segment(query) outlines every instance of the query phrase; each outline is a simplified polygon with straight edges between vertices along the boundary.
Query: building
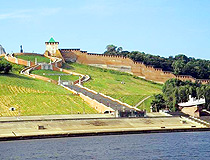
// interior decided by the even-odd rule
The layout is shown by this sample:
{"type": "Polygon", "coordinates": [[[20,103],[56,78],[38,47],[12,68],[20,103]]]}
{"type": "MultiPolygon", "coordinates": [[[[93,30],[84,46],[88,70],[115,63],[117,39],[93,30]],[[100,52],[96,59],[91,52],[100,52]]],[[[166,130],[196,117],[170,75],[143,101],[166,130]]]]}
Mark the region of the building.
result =
{"type": "Polygon", "coordinates": [[[4,48],[3,49],[2,45],[0,45],[0,54],[6,54],[6,52],[4,48]]]}
{"type": "Polygon", "coordinates": [[[181,110],[181,112],[182,112],[191,116],[196,117],[200,117],[200,113],[204,104],[205,104],[205,98],[201,98],[199,99],[194,98],[190,95],[189,94],[189,98],[188,102],[180,103],[178,104],[181,110]]]}
{"type": "Polygon", "coordinates": [[[52,36],[48,42],[45,42],[46,46],[46,51],[48,51],[48,54],[51,56],[56,56],[56,53],[58,49],[59,42],[56,42],[53,38],[52,36]]]}

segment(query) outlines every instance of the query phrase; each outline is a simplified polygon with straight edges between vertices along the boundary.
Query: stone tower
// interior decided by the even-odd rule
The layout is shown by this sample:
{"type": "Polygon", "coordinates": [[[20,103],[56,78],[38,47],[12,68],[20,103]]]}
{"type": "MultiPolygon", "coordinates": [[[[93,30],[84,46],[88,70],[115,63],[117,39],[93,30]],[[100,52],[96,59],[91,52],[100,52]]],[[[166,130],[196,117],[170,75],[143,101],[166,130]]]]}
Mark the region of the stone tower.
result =
{"type": "Polygon", "coordinates": [[[50,40],[48,41],[50,42],[45,42],[46,46],[46,51],[48,51],[51,56],[56,56],[56,52],[58,49],[59,42],[56,42],[53,38],[52,36],[50,40]]]}

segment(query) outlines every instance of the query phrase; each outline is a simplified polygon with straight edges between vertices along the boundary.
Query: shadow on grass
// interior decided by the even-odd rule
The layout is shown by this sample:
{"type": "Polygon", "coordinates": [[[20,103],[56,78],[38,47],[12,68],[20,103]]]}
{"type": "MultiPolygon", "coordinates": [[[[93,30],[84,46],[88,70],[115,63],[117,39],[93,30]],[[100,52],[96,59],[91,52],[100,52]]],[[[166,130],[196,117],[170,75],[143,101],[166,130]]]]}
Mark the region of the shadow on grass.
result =
{"type": "Polygon", "coordinates": [[[63,64],[62,68],[66,69],[75,70],[75,68],[70,65],[74,63],[73,62],[69,62],[67,63],[63,63],[63,64]]]}
{"type": "Polygon", "coordinates": [[[18,78],[28,80],[36,80],[34,79],[29,77],[23,76],[25,75],[21,75],[10,73],[8,74],[0,73],[0,77],[3,76],[13,78],[18,78]]]}

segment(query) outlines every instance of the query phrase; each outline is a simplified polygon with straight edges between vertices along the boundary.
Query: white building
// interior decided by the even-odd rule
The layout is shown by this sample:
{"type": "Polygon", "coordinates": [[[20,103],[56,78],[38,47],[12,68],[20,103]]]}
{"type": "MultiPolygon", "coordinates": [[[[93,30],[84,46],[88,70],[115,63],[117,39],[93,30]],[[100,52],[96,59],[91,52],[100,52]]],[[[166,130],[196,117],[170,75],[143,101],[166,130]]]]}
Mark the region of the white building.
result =
{"type": "Polygon", "coordinates": [[[191,116],[196,117],[200,117],[200,112],[202,109],[202,107],[205,103],[205,98],[202,98],[198,99],[194,98],[190,95],[189,94],[189,98],[188,102],[180,103],[178,104],[182,112],[191,116]]]}

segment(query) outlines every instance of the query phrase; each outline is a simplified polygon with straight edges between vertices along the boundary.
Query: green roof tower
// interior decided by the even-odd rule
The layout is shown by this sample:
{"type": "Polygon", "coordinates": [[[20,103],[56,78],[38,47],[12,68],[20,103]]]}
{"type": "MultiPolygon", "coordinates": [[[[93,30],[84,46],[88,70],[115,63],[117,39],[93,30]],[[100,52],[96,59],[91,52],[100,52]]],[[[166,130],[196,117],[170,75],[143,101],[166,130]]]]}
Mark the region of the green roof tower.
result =
{"type": "Polygon", "coordinates": [[[51,56],[56,56],[56,52],[58,49],[59,42],[56,42],[52,36],[48,42],[45,42],[46,46],[46,51],[48,51],[49,52],[51,56]]]}

